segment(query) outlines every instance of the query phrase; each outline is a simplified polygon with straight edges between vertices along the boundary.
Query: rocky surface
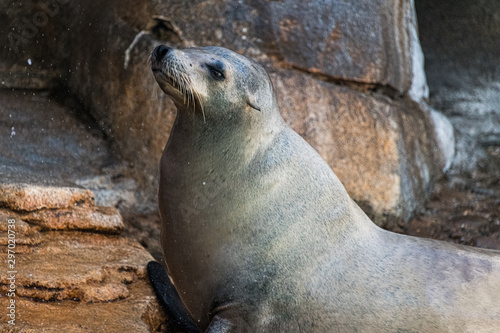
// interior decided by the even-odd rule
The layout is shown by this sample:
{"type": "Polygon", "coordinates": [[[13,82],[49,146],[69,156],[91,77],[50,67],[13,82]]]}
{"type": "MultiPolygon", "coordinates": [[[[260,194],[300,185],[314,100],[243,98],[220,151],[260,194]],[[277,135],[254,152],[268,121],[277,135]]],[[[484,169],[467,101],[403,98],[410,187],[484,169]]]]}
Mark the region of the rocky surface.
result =
{"type": "Polygon", "coordinates": [[[45,187],[42,192],[39,185],[12,183],[0,183],[3,202],[15,202],[21,193],[24,201],[38,203],[29,213],[24,206],[0,209],[0,242],[1,246],[0,261],[5,267],[0,272],[0,306],[5,310],[15,300],[15,326],[7,321],[14,319],[2,314],[0,322],[0,331],[17,332],[43,331],[52,332],[153,332],[164,319],[146,275],[146,263],[154,258],[132,238],[118,235],[124,226],[120,215],[114,208],[93,207],[92,200],[74,202],[74,197],[66,194],[84,193],[86,199],[93,198],[91,191],[67,187],[45,187]]]}
{"type": "Polygon", "coordinates": [[[500,37],[500,2],[493,0],[471,2],[466,0],[452,1],[441,1],[423,0],[416,3],[419,19],[422,45],[425,55],[425,65],[430,91],[430,104],[447,115],[456,130],[457,146],[457,157],[454,161],[454,169],[458,174],[462,171],[471,172],[490,158],[486,150],[490,147],[500,146],[500,64],[498,60],[500,53],[500,45],[497,41],[500,37]]]}
{"type": "Polygon", "coordinates": [[[420,38],[425,56],[425,65],[430,91],[430,104],[444,112],[450,120],[455,130],[457,146],[456,158],[446,176],[439,181],[429,200],[409,223],[399,223],[393,230],[414,235],[439,239],[469,245],[500,250],[500,67],[498,61],[500,54],[500,45],[496,42],[500,37],[500,2],[493,0],[474,2],[464,0],[456,1],[442,1],[422,0],[415,3],[419,20],[420,38]]]}
{"type": "Polygon", "coordinates": [[[33,211],[45,208],[51,209],[68,208],[79,205],[82,206],[90,206],[94,204],[94,198],[91,191],[84,189],[69,187],[39,186],[20,183],[7,183],[0,187],[0,204],[13,210],[22,211],[33,211]]]}
{"type": "MultiPolygon", "coordinates": [[[[64,197],[73,196],[74,202],[95,200],[96,206],[112,206],[123,212],[146,213],[156,211],[153,195],[145,195],[139,189],[137,182],[131,177],[128,165],[117,158],[105,135],[96,124],[94,120],[86,115],[82,105],[65,96],[61,97],[47,91],[7,90],[0,89],[0,130],[3,134],[0,138],[0,174],[3,180],[8,180],[14,183],[26,182],[40,185],[31,187],[33,202],[29,202],[22,196],[23,188],[3,188],[10,193],[14,191],[19,195],[9,197],[12,202],[7,202],[1,197],[5,194],[0,191],[0,202],[14,209],[32,210],[42,208],[36,203],[41,198],[46,198],[46,192],[55,186],[65,192],[64,197]],[[73,193],[68,192],[67,185],[74,189],[75,185],[92,190],[93,198],[87,198],[90,192],[80,189],[73,193]]],[[[58,200],[64,196],[62,192],[50,200],[58,200]]]]}
{"type": "Polygon", "coordinates": [[[276,2],[270,1],[218,1],[212,0],[196,3],[192,6],[185,6],[182,0],[175,0],[167,2],[152,3],[149,8],[172,20],[181,31],[183,42],[210,45],[222,45],[259,59],[271,57],[284,64],[331,77],[357,83],[363,83],[386,86],[403,93],[409,90],[413,80],[411,43],[414,14],[411,1],[398,1],[390,3],[383,1],[304,1],[289,0],[276,2]],[[217,15],[223,11],[226,15],[217,15]]]}
{"type": "Polygon", "coordinates": [[[438,239],[471,246],[500,250],[500,148],[492,146],[485,150],[488,158],[486,164],[472,172],[452,172],[438,182],[435,190],[432,194],[429,201],[422,207],[408,223],[402,223],[389,229],[399,232],[416,236],[438,239]]]}
{"type": "MultiPolygon", "coordinates": [[[[142,280],[130,287],[131,295],[126,301],[91,303],[85,304],[73,301],[49,302],[35,302],[30,300],[20,299],[16,310],[19,315],[14,329],[4,327],[0,328],[4,332],[52,332],[56,333],[63,332],[153,332],[159,324],[158,317],[161,316],[155,303],[140,292],[149,286],[142,280]]],[[[0,299],[0,306],[4,309],[6,308],[5,297],[0,299]]]]}
{"type": "Polygon", "coordinates": [[[110,207],[85,207],[78,206],[68,209],[42,209],[25,213],[21,213],[21,218],[26,221],[36,225],[40,226],[42,230],[86,230],[107,233],[119,233],[124,230],[124,225],[121,216],[116,208],[110,207]]]}

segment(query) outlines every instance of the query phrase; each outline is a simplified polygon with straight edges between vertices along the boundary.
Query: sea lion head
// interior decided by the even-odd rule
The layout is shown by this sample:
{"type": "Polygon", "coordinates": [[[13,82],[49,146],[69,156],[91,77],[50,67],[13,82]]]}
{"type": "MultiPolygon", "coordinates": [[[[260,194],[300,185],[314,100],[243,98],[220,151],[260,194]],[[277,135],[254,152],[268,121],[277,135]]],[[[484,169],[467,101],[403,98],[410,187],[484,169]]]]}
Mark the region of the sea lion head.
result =
{"type": "Polygon", "coordinates": [[[266,114],[279,113],[272,85],[268,75],[262,66],[230,50],[220,47],[187,48],[181,50],[172,48],[161,44],[155,48],[151,56],[151,67],[155,78],[162,90],[171,97],[177,107],[181,111],[190,111],[205,120],[212,119],[219,120],[225,118],[238,119],[242,117],[261,117],[266,114]]]}

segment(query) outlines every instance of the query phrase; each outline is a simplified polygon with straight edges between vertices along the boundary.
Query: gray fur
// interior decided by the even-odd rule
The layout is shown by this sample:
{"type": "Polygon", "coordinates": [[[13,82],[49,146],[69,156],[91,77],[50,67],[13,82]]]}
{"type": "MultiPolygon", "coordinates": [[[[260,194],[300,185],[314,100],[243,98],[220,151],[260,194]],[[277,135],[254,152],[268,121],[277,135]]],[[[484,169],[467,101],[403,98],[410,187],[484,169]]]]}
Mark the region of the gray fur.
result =
{"type": "Polygon", "coordinates": [[[163,59],[152,59],[152,67],[179,62],[197,88],[209,94],[198,94],[196,108],[187,108],[181,95],[156,74],[159,85],[174,101],[178,108],[177,118],[161,161],[159,199],[162,228],[162,244],[170,275],[185,305],[199,326],[208,332],[498,332],[500,328],[500,256],[498,252],[477,249],[387,232],[377,227],[350,198],[335,174],[311,146],[285,124],[280,115],[270,80],[262,67],[230,50],[211,47],[173,51],[163,59]],[[228,67],[226,80],[217,82],[211,80],[203,65],[210,57],[223,61],[228,67]],[[247,105],[249,95],[260,111],[247,105]],[[206,119],[200,115],[202,105],[206,119]]]}

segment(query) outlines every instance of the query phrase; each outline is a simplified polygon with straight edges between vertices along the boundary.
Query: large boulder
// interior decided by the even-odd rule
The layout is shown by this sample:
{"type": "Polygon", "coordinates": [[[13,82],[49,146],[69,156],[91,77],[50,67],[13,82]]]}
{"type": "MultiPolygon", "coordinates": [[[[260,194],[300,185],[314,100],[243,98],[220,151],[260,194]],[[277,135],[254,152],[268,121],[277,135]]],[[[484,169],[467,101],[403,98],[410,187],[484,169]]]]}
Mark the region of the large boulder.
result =
{"type": "Polygon", "coordinates": [[[124,226],[120,215],[114,208],[93,206],[93,192],[79,188],[55,186],[42,186],[38,184],[16,183],[0,181],[0,205],[9,207],[0,209],[0,260],[4,266],[0,274],[0,306],[7,311],[0,321],[0,332],[32,332],[41,330],[49,332],[127,332],[150,332],[156,330],[165,318],[158,304],[146,274],[146,264],[153,258],[137,241],[119,235],[124,226]],[[22,201],[36,204],[18,205],[22,201]]]}
{"type": "MultiPolygon", "coordinates": [[[[175,116],[174,104],[158,89],[148,67],[147,59],[154,46],[164,42],[179,47],[213,45],[224,46],[257,60],[271,73],[285,120],[314,146],[337,173],[351,195],[378,221],[382,222],[387,216],[408,218],[413,210],[425,197],[433,182],[449,164],[453,151],[453,136],[448,122],[426,106],[427,88],[417,31],[413,1],[359,1],[355,4],[348,1],[256,1],[249,3],[238,1],[196,1],[189,4],[182,0],[160,1],[128,1],[97,3],[86,0],[77,3],[51,0],[58,3],[60,14],[55,15],[68,30],[62,34],[55,48],[63,51],[55,63],[61,64],[61,84],[84,102],[112,141],[119,156],[128,161],[136,177],[149,194],[156,185],[158,161],[175,116]]],[[[17,59],[9,58],[10,63],[26,65],[28,54],[22,54],[17,59]]],[[[36,45],[22,44],[23,50],[32,50],[36,45]]]]}

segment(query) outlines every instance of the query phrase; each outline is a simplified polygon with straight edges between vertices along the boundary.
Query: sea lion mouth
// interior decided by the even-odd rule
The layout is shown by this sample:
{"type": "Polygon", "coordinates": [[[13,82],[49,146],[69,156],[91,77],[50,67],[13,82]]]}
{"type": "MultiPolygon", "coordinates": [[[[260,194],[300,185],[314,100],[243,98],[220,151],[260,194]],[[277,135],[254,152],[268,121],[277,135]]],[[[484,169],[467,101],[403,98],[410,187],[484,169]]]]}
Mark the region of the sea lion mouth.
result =
{"type": "Polygon", "coordinates": [[[172,87],[182,93],[185,91],[178,86],[180,86],[174,78],[174,77],[167,72],[166,74],[162,69],[163,68],[152,68],[152,71],[157,79],[161,79],[162,81],[167,83],[172,87]]]}
{"type": "Polygon", "coordinates": [[[199,98],[197,98],[193,90],[189,85],[187,81],[174,76],[168,73],[165,73],[163,70],[160,69],[152,71],[157,74],[158,78],[160,78],[163,82],[167,84],[184,97],[183,103],[188,107],[192,104],[195,108],[196,103],[200,104],[199,98]]]}
{"type": "Polygon", "coordinates": [[[176,94],[182,95],[182,103],[188,108],[192,107],[195,112],[198,105],[201,110],[205,122],[205,116],[201,99],[193,85],[190,75],[186,71],[181,61],[171,56],[166,56],[159,60],[154,51],[151,57],[151,69],[157,82],[162,86],[162,84],[167,84],[171,89],[164,90],[166,94],[175,100],[179,97],[176,94]]]}

